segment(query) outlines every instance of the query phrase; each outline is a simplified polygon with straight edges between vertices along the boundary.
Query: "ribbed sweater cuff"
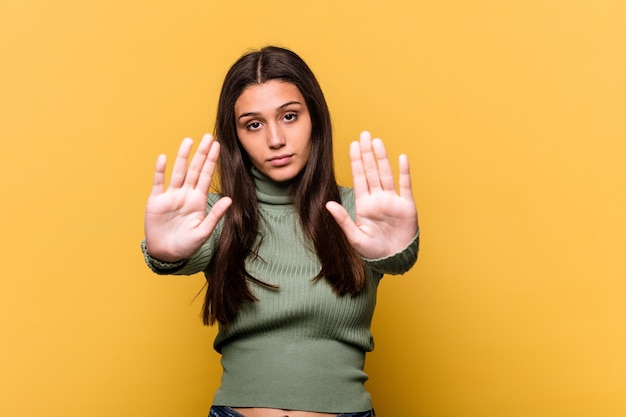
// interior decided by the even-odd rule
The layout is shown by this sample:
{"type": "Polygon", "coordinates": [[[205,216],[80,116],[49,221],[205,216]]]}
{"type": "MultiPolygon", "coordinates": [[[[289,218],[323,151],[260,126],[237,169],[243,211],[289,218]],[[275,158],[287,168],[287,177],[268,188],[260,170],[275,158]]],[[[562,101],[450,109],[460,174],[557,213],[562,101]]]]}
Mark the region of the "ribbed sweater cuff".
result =
{"type": "Polygon", "coordinates": [[[372,269],[382,273],[395,275],[398,274],[402,274],[406,272],[414,265],[417,260],[419,250],[420,230],[418,229],[417,233],[407,247],[395,253],[385,257],[376,259],[363,259],[372,269]]]}
{"type": "Polygon", "coordinates": [[[189,260],[185,259],[173,263],[169,262],[162,261],[152,257],[148,254],[146,245],[146,241],[144,238],[141,243],[141,247],[144,257],[144,259],[149,268],[155,273],[163,275],[168,274],[172,274],[180,270],[186,265],[189,260]]]}

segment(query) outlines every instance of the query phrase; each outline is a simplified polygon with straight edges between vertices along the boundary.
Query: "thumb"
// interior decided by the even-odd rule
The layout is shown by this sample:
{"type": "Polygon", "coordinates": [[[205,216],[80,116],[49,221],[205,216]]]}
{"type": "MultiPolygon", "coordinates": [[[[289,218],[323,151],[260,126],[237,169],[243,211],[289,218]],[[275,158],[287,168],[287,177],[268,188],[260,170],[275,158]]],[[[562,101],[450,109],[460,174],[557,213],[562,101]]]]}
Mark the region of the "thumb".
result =
{"type": "Polygon", "coordinates": [[[360,231],[344,207],[338,203],[333,201],[327,202],[325,207],[333,217],[346,236],[351,245],[356,248],[358,246],[360,231]]]}
{"type": "Polygon", "coordinates": [[[211,208],[206,216],[203,220],[200,225],[200,229],[202,230],[202,234],[208,237],[212,233],[215,228],[217,224],[221,219],[232,203],[232,199],[229,197],[221,197],[211,208]]]}

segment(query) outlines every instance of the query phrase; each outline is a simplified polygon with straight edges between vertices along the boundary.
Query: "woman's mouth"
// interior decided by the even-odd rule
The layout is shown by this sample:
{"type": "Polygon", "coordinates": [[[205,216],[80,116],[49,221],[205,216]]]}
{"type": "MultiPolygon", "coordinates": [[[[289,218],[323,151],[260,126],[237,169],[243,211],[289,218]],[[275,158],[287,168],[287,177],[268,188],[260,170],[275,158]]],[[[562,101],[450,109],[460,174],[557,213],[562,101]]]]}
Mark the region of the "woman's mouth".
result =
{"type": "Polygon", "coordinates": [[[289,154],[284,154],[286,155],[280,155],[273,157],[269,159],[270,164],[275,167],[279,167],[284,166],[290,163],[292,159],[293,155],[289,154]]]}

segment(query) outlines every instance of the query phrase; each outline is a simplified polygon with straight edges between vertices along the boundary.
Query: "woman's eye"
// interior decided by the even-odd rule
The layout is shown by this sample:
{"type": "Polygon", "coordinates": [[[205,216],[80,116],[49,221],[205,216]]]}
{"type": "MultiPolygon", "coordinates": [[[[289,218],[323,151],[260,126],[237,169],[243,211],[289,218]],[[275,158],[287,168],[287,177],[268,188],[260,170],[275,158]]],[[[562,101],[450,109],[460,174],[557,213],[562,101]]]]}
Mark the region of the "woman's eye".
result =
{"type": "Polygon", "coordinates": [[[251,123],[250,123],[245,127],[249,130],[255,130],[259,128],[260,127],[260,123],[258,122],[253,122],[251,123]]]}
{"type": "Polygon", "coordinates": [[[297,117],[298,116],[294,113],[289,113],[285,115],[284,118],[287,121],[292,121],[296,119],[297,117]]]}

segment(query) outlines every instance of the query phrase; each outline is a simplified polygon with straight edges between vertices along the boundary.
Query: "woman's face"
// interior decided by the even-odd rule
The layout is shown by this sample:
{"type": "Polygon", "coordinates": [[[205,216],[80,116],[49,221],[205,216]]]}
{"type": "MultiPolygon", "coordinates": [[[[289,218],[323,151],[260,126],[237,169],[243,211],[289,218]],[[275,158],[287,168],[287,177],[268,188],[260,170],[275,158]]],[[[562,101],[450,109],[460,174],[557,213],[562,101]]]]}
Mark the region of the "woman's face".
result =
{"type": "Polygon", "coordinates": [[[312,125],[310,115],[303,96],[298,88],[293,84],[277,80],[270,80],[260,84],[254,84],[246,88],[236,101],[235,108],[236,127],[239,140],[254,166],[267,177],[277,182],[281,182],[291,180],[299,174],[307,163],[311,148],[311,137],[312,125]]]}

